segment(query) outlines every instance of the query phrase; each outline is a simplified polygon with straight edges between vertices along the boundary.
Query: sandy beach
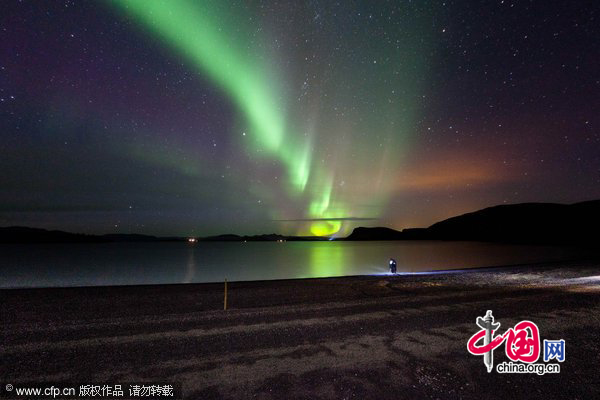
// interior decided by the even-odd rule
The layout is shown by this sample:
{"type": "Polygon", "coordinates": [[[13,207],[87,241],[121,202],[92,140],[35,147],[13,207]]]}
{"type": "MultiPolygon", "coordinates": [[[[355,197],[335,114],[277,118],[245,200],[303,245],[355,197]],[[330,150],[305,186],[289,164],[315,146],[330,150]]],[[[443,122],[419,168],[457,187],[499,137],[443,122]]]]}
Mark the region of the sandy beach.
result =
{"type": "MultiPolygon", "coordinates": [[[[223,284],[209,284],[1,290],[0,375],[3,383],[34,382],[180,382],[185,399],[231,398],[290,399],[302,398],[413,399],[549,398],[586,399],[600,396],[598,369],[600,362],[600,264],[595,262],[502,267],[432,274],[366,276],[339,278],[229,283],[228,310],[223,312],[223,284]],[[565,339],[566,357],[559,374],[536,375],[488,373],[481,357],[467,353],[467,340],[479,330],[474,320],[492,309],[502,332],[524,319],[537,323],[542,339],[565,339]]],[[[495,364],[508,360],[503,346],[494,352],[495,364]]]]}

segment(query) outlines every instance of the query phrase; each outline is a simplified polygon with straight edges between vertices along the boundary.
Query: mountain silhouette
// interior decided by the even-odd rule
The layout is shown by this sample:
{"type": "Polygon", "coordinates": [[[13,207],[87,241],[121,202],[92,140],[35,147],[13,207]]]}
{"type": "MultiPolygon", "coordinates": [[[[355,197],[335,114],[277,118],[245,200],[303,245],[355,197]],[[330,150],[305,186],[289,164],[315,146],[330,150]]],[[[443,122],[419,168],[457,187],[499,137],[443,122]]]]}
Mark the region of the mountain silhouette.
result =
{"type": "Polygon", "coordinates": [[[527,203],[496,206],[446,219],[423,229],[406,229],[399,231],[387,228],[357,228],[344,240],[455,240],[501,242],[538,244],[591,244],[598,241],[596,231],[600,225],[600,199],[568,205],[551,203],[527,203]]]}
{"type": "Polygon", "coordinates": [[[14,226],[15,227],[0,227],[0,243],[83,243],[106,242],[129,242],[152,241],[179,240],[184,240],[177,238],[159,238],[154,236],[135,234],[118,234],[94,235],[71,233],[58,230],[49,230],[34,228],[14,226]]]}
{"type": "MultiPolygon", "coordinates": [[[[357,241],[378,240],[452,240],[539,244],[598,244],[597,230],[600,225],[600,199],[572,204],[538,203],[527,203],[495,206],[453,217],[436,223],[427,228],[410,228],[399,231],[385,227],[356,227],[348,237],[339,240],[357,241]]],[[[154,236],[134,234],[119,234],[91,235],[24,227],[0,227],[0,243],[4,243],[121,242],[187,241],[187,238],[177,237],[162,238],[154,236]]],[[[274,234],[244,236],[229,234],[199,238],[200,241],[318,241],[329,240],[325,237],[313,237],[285,236],[274,234]]]]}

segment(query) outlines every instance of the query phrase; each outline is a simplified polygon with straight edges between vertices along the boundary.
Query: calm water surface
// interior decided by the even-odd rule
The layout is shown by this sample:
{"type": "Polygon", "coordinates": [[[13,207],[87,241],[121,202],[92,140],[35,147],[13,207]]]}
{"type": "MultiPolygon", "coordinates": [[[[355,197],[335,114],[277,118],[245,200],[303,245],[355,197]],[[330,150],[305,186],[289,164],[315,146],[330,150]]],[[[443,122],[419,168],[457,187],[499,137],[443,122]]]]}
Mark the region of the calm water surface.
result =
{"type": "Polygon", "coordinates": [[[564,260],[573,258],[578,253],[574,249],[555,247],[510,245],[470,242],[405,241],[382,241],[378,242],[269,242],[199,243],[192,245],[185,243],[144,243],[0,245],[0,287],[43,287],[214,282],[225,280],[236,281],[376,274],[386,273],[389,257],[396,258],[399,272],[413,272],[564,260]]]}

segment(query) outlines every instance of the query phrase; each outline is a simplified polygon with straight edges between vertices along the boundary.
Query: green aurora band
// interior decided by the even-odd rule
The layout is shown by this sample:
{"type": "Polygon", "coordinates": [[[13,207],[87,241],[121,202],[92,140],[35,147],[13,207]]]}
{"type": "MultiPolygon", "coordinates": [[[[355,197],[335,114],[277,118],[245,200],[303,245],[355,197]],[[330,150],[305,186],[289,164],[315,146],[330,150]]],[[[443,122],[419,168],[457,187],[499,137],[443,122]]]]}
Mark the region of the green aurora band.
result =
{"type": "MultiPolygon", "coordinates": [[[[286,170],[287,180],[281,183],[291,202],[306,204],[303,218],[315,220],[297,233],[324,236],[346,233],[342,218],[364,214],[374,218],[379,215],[393,189],[394,175],[399,165],[400,148],[406,144],[404,140],[413,125],[415,112],[408,97],[395,103],[385,102],[372,117],[360,121],[357,128],[322,124],[306,134],[307,129],[295,129],[288,116],[289,107],[286,101],[294,97],[282,87],[284,80],[273,57],[282,55],[268,53],[248,23],[248,17],[235,16],[223,2],[201,2],[182,0],[126,0],[112,3],[157,37],[165,44],[193,63],[203,75],[208,76],[235,104],[249,129],[250,139],[247,143],[256,153],[278,161],[286,170]],[[339,165],[332,166],[315,159],[315,148],[338,147],[336,143],[316,143],[315,131],[360,130],[377,129],[383,137],[378,147],[366,154],[346,154],[339,165]],[[388,124],[382,124],[381,116],[387,119],[388,124]]],[[[418,84],[412,77],[398,72],[398,65],[407,65],[407,53],[419,53],[413,42],[404,45],[404,52],[388,62],[389,67],[382,72],[397,77],[404,93],[418,93],[418,84]]],[[[359,148],[372,148],[371,139],[349,138],[359,148]]],[[[412,56],[413,60],[405,69],[419,68],[425,63],[418,57],[412,56]]],[[[294,117],[298,119],[304,116],[302,111],[292,109],[294,117]]],[[[285,219],[276,210],[273,214],[274,219],[285,219]]],[[[349,93],[339,90],[341,96],[351,97],[349,93]]],[[[374,89],[389,91],[385,85],[374,89]]],[[[355,77],[347,76],[351,82],[355,77]]]]}

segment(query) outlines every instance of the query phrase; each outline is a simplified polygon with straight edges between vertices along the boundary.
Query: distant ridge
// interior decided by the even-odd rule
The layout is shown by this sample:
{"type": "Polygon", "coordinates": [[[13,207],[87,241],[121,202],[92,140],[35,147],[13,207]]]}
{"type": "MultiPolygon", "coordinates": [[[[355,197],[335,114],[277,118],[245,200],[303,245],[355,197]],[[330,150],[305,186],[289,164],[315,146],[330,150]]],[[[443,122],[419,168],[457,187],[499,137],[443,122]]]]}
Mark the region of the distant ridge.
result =
{"type": "Polygon", "coordinates": [[[454,240],[544,244],[590,244],[599,242],[598,229],[600,225],[600,199],[568,205],[551,203],[527,203],[495,206],[443,220],[427,228],[419,229],[406,229],[401,232],[387,228],[357,228],[344,240],[454,240]]]}
{"type": "MultiPolygon", "coordinates": [[[[348,237],[335,240],[361,241],[376,240],[452,240],[539,244],[571,244],[600,245],[600,236],[598,232],[600,225],[600,199],[567,205],[551,203],[527,203],[495,206],[453,217],[436,223],[427,228],[411,228],[400,231],[385,227],[356,227],[348,237]]],[[[183,237],[160,237],[136,234],[120,234],[90,235],[24,227],[0,227],[0,243],[56,243],[65,242],[78,243],[109,242],[145,242],[188,241],[183,237]]],[[[232,234],[196,238],[200,241],[224,241],[228,242],[259,241],[319,241],[330,240],[326,237],[285,236],[272,233],[263,235],[243,236],[232,234]]]]}
{"type": "Polygon", "coordinates": [[[358,241],[365,240],[399,240],[403,239],[403,232],[398,231],[390,228],[382,227],[374,227],[370,228],[366,227],[358,227],[353,230],[353,232],[343,240],[354,240],[358,241]]]}
{"type": "Polygon", "coordinates": [[[153,236],[137,234],[118,234],[92,235],[72,233],[56,230],[48,230],[36,228],[14,226],[12,227],[0,227],[0,243],[84,243],[119,242],[142,242],[165,241],[183,241],[183,238],[161,238],[153,236]]]}
{"type": "MultiPolygon", "coordinates": [[[[138,234],[116,234],[94,235],[83,234],[66,232],[58,230],[50,230],[35,228],[14,226],[12,227],[0,227],[0,243],[99,243],[122,242],[167,242],[172,241],[187,242],[189,237],[160,237],[138,234]]],[[[274,234],[268,234],[248,236],[243,236],[232,234],[227,234],[202,238],[193,238],[199,241],[223,241],[227,242],[260,241],[324,241],[330,239],[325,237],[299,236],[285,236],[274,234]]]]}

